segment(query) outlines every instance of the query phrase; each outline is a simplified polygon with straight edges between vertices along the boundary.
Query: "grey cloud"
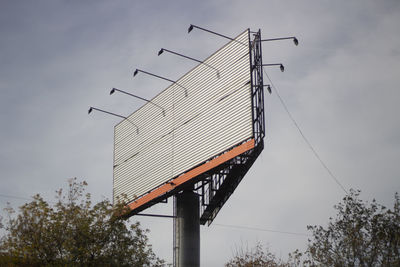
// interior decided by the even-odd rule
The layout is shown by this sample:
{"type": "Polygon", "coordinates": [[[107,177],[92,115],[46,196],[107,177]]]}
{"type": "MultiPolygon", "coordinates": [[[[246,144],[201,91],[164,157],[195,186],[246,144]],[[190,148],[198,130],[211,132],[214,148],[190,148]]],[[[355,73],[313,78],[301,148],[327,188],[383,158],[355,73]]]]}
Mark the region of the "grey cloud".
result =
{"type": "MultiPolygon", "coordinates": [[[[95,198],[111,197],[113,127],[119,120],[99,114],[86,115],[89,105],[97,106],[127,115],[140,106],[142,102],[120,96],[108,96],[110,87],[120,87],[150,99],[169,84],[162,81],[153,80],[143,76],[132,78],[134,68],[141,67],[175,79],[193,67],[193,63],[166,55],[157,57],[158,48],[165,47],[201,59],[206,57],[227,41],[199,31],[187,34],[188,24],[194,23],[234,37],[249,26],[254,30],[261,28],[264,38],[295,34],[301,42],[297,48],[291,42],[265,43],[263,49],[264,61],[279,61],[285,64],[285,72],[268,68],[270,75],[297,121],[322,157],[346,187],[362,188],[366,199],[376,198],[390,206],[394,192],[400,190],[398,180],[399,136],[398,77],[400,37],[395,34],[400,21],[400,7],[397,1],[302,1],[255,1],[251,3],[240,1],[177,1],[173,2],[77,1],[6,1],[0,9],[0,172],[2,193],[29,196],[39,192],[48,197],[70,177],[77,176],[86,179],[95,198]]],[[[276,95],[266,95],[267,133],[265,150],[219,214],[215,223],[244,225],[286,231],[305,232],[306,224],[323,224],[335,213],[332,207],[344,194],[314,157],[283,110],[276,95]]],[[[202,228],[202,266],[221,266],[232,254],[232,250],[243,241],[250,246],[257,241],[268,242],[273,250],[283,257],[291,250],[304,247],[305,239],[288,235],[225,228],[213,226],[202,228]]],[[[150,240],[159,255],[172,262],[172,222],[137,217],[150,231],[150,240]]],[[[171,203],[154,206],[149,212],[168,214],[172,212],[171,203]]],[[[16,205],[21,201],[11,200],[16,205]]]]}

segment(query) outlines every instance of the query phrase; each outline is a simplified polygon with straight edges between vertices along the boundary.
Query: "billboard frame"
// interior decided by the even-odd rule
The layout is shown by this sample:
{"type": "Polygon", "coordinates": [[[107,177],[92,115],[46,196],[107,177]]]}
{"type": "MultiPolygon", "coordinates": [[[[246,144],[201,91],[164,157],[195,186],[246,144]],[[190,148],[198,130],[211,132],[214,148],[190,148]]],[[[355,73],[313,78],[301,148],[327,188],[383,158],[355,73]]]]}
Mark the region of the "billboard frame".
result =
{"type": "Polygon", "coordinates": [[[126,216],[130,217],[146,209],[155,204],[166,201],[169,197],[174,195],[185,189],[192,188],[200,197],[201,210],[200,223],[210,225],[224,204],[228,199],[245,175],[263,149],[264,145],[263,140],[265,133],[264,102],[261,41],[261,31],[252,32],[247,28],[249,44],[250,76],[252,122],[253,136],[211,158],[152,190],[146,194],[128,203],[130,211],[126,216]],[[254,37],[252,41],[251,33],[254,37]]]}

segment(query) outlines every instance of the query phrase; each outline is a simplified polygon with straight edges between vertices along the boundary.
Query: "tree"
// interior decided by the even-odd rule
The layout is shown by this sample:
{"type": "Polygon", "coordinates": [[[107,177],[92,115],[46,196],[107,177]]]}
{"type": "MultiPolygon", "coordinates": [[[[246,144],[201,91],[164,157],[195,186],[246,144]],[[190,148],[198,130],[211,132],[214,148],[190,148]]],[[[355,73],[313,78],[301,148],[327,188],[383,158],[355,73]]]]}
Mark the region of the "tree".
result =
{"type": "Polygon", "coordinates": [[[287,261],[277,260],[275,256],[267,250],[264,250],[259,244],[251,251],[240,251],[224,266],[229,267],[251,267],[255,266],[268,267],[305,266],[313,267],[318,266],[348,266],[352,267],[377,266],[400,266],[400,198],[396,192],[393,209],[388,209],[374,200],[370,203],[362,201],[359,197],[361,191],[350,190],[349,194],[343,198],[343,201],[333,207],[337,210],[337,214],[335,218],[329,218],[329,222],[326,228],[319,226],[308,226],[307,228],[312,231],[312,238],[308,240],[308,246],[306,252],[301,252],[297,250],[290,254],[287,261]]]}
{"type": "Polygon", "coordinates": [[[313,232],[313,239],[309,241],[308,248],[305,254],[309,258],[303,263],[310,266],[400,266],[400,204],[399,195],[395,193],[395,199],[393,211],[379,204],[374,199],[371,204],[365,203],[359,199],[360,191],[351,190],[349,194],[343,198],[343,202],[335,206],[338,213],[335,219],[330,218],[329,225],[325,228],[321,226],[307,226],[313,232]]]}
{"type": "Polygon", "coordinates": [[[229,262],[225,264],[225,267],[288,267],[291,266],[281,260],[278,260],[274,254],[272,253],[260,243],[258,243],[254,248],[250,250],[248,249],[244,250],[242,246],[235,254],[235,255],[229,262]]]}
{"type": "Polygon", "coordinates": [[[21,206],[17,215],[13,209],[8,208],[9,217],[5,224],[6,233],[0,241],[0,265],[17,266],[158,266],[163,266],[164,262],[156,257],[146,236],[147,230],[142,230],[138,222],[131,224],[129,228],[126,221],[120,215],[126,212],[124,205],[120,204],[113,206],[107,198],[92,206],[90,193],[85,194],[86,182],[78,182],[75,177],[69,181],[69,189],[65,195],[61,188],[57,193],[57,201],[54,205],[50,205],[39,195],[35,195],[32,201],[21,206]]]}

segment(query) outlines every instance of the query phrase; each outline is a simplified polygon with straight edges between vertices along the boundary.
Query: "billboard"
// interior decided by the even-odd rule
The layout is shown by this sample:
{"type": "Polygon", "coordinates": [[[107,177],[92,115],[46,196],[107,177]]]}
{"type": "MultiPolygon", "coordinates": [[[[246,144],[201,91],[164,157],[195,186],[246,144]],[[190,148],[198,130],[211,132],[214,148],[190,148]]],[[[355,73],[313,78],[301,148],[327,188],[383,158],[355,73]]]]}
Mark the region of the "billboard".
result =
{"type": "Polygon", "coordinates": [[[254,148],[254,134],[251,74],[250,60],[251,56],[250,49],[249,31],[246,30],[168,87],[132,114],[115,126],[114,132],[113,197],[115,203],[119,197],[126,195],[130,207],[134,210],[187,183],[201,174],[241,154],[254,148]]]}

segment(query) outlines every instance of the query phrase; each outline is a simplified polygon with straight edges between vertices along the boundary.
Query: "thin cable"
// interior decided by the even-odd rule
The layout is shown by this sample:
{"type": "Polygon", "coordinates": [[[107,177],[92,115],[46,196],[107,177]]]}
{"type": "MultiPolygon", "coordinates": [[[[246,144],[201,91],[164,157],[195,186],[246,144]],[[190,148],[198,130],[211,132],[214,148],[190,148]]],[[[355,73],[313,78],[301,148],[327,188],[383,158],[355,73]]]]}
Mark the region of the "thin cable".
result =
{"type": "MultiPolygon", "coordinates": [[[[0,197],[5,198],[19,199],[20,200],[31,201],[31,202],[35,201],[34,197],[29,198],[25,197],[18,196],[5,194],[0,193],[0,197]]],[[[54,204],[58,203],[59,201],[58,202],[50,201],[46,201],[43,199],[44,201],[49,203],[54,204]]],[[[43,198],[40,194],[39,196],[43,198]]]]}
{"type": "Polygon", "coordinates": [[[271,86],[274,90],[280,101],[286,112],[295,126],[298,130],[303,139],[311,150],[315,156],[319,161],[328,173],[341,188],[347,195],[349,193],[348,192],[333,173],[332,172],[321,158],[304,134],[296,121],[288,109],[288,108],[284,101],[280,95],[276,87],[263,67],[263,70],[269,81],[271,86]]]}
{"type": "Polygon", "coordinates": [[[25,200],[31,201],[32,199],[33,198],[29,198],[17,196],[2,194],[0,194],[0,197],[7,198],[12,198],[16,199],[25,200]]]}
{"type": "Polygon", "coordinates": [[[233,225],[221,224],[213,223],[213,225],[222,227],[226,227],[233,228],[251,230],[256,231],[271,232],[276,233],[293,235],[302,236],[311,236],[311,235],[303,233],[293,232],[283,231],[275,230],[260,228],[243,226],[233,225]]]}

